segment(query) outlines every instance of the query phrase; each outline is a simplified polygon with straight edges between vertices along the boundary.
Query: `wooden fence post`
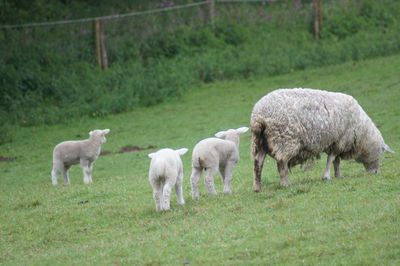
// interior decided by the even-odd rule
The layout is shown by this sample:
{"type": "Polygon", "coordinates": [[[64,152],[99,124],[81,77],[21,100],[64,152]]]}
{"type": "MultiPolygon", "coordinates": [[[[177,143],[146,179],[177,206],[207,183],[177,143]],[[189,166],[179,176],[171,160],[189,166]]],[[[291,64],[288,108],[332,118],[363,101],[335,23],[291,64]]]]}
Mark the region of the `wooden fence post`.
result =
{"type": "Polygon", "coordinates": [[[215,24],[215,0],[208,0],[209,2],[209,15],[211,27],[214,28],[215,24]]]}
{"type": "Polygon", "coordinates": [[[95,19],[97,20],[94,20],[95,43],[96,49],[96,56],[97,62],[100,68],[104,70],[108,68],[108,60],[106,48],[105,43],[105,38],[104,31],[102,25],[101,20],[95,19]]]}
{"type": "Polygon", "coordinates": [[[321,0],[313,0],[312,5],[313,3],[313,20],[314,36],[316,39],[320,39],[320,35],[322,24],[322,19],[321,4],[321,0]]]}

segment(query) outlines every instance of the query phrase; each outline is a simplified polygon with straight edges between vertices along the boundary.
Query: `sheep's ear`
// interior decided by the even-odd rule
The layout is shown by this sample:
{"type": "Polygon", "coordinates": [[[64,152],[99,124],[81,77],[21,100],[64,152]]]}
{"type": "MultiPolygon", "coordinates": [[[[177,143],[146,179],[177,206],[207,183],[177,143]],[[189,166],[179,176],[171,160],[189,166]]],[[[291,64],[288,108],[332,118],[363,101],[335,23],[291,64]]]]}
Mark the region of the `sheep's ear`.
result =
{"type": "Polygon", "coordinates": [[[221,138],[225,137],[226,133],[226,131],[221,131],[217,133],[216,132],[215,137],[220,138],[221,138]]]}
{"type": "Polygon", "coordinates": [[[156,153],[152,153],[148,154],[148,156],[149,158],[153,158],[155,154],[156,153]]]}
{"type": "Polygon", "coordinates": [[[94,131],[90,131],[89,134],[89,136],[92,136],[93,132],[94,131]]]}
{"type": "Polygon", "coordinates": [[[240,134],[242,134],[248,131],[250,129],[247,127],[241,127],[235,130],[240,134]]]}
{"type": "Polygon", "coordinates": [[[186,148],[181,148],[183,149],[179,149],[175,151],[181,156],[185,154],[186,152],[187,154],[188,149],[186,148]]]}
{"type": "Polygon", "coordinates": [[[110,133],[110,129],[104,129],[103,131],[102,129],[102,134],[104,135],[108,135],[106,134],[110,133]]]}
{"type": "Polygon", "coordinates": [[[385,143],[383,148],[384,152],[396,153],[386,144],[385,143]]]}

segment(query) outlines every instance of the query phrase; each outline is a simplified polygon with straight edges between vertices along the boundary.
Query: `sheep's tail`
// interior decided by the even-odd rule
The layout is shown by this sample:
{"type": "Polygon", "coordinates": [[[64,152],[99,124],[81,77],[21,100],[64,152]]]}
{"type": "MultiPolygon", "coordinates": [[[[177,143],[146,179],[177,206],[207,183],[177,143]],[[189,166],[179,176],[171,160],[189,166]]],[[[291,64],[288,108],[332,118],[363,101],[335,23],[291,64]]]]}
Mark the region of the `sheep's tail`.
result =
{"type": "Polygon", "coordinates": [[[200,168],[203,167],[204,163],[204,161],[199,155],[198,157],[194,157],[192,160],[192,167],[200,168]]]}
{"type": "Polygon", "coordinates": [[[255,119],[251,122],[252,140],[252,154],[253,158],[258,154],[261,149],[265,153],[269,152],[268,151],[267,137],[265,133],[266,126],[265,128],[265,123],[256,119],[255,119]]]}

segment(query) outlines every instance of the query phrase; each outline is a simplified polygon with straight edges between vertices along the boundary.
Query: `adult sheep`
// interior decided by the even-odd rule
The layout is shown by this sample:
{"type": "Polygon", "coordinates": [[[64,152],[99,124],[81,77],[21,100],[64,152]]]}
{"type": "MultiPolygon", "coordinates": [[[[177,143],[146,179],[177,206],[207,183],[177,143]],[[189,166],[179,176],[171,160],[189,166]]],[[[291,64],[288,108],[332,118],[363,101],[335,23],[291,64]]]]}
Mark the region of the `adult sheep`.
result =
{"type": "Polygon", "coordinates": [[[323,151],[328,155],[326,167],[322,179],[330,179],[330,167],[333,162],[335,177],[340,177],[340,159],[354,159],[358,162],[362,163],[368,172],[377,173],[379,168],[379,159],[384,151],[391,151],[384,141],[380,132],[362,108],[353,97],[345,94],[312,89],[278,89],[266,95],[255,104],[251,116],[252,146],[252,153],[254,160],[254,177],[253,190],[258,193],[261,189],[261,174],[266,153],[276,160],[281,186],[286,186],[290,184],[288,177],[288,170],[292,167],[319,156],[323,151]]]}

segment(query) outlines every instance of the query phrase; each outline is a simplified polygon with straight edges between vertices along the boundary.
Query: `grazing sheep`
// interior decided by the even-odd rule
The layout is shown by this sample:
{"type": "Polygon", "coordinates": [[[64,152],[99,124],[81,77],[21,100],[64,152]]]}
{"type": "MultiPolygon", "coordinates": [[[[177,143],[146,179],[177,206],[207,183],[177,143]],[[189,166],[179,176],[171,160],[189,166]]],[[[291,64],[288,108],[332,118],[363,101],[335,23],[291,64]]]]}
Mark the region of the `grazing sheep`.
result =
{"type": "Polygon", "coordinates": [[[223,191],[226,195],[231,193],[231,188],[230,184],[233,170],[239,159],[239,151],[240,135],[248,131],[248,127],[242,127],[237,129],[230,129],[226,131],[222,131],[215,134],[216,138],[206,138],[195,145],[192,155],[192,172],[191,176],[192,196],[193,199],[199,199],[199,194],[198,185],[203,169],[206,173],[205,184],[209,195],[217,195],[214,185],[214,176],[219,169],[224,185],[223,191]]]}
{"type": "Polygon", "coordinates": [[[363,164],[367,171],[375,173],[379,170],[379,158],[384,151],[390,151],[389,147],[385,144],[381,134],[372,121],[353,97],[345,94],[311,89],[278,89],[266,95],[256,103],[251,114],[252,152],[254,159],[254,177],[253,190],[258,193],[261,189],[261,175],[264,159],[267,154],[276,160],[279,173],[281,186],[286,186],[290,184],[288,177],[288,171],[291,167],[317,157],[323,152],[328,154],[327,164],[322,178],[330,180],[330,167],[333,162],[335,177],[340,177],[340,159],[353,159],[363,164]]]}
{"type": "Polygon", "coordinates": [[[184,205],[183,190],[182,186],[183,182],[183,165],[180,156],[184,155],[188,150],[186,147],[178,150],[167,149],[162,149],[154,153],[150,153],[148,156],[152,159],[150,164],[149,173],[149,181],[153,188],[153,195],[155,202],[157,211],[166,211],[170,209],[170,196],[172,187],[175,186],[177,197],[178,205],[184,205]]]}
{"type": "Polygon", "coordinates": [[[85,184],[92,183],[92,174],[93,164],[99,155],[101,150],[101,144],[106,142],[105,134],[106,136],[110,131],[108,128],[103,130],[94,130],[89,132],[89,139],[77,141],[67,141],[57,144],[53,151],[53,166],[51,174],[52,178],[52,184],[57,186],[57,172],[62,172],[64,179],[64,184],[70,184],[68,171],[71,166],[79,163],[83,170],[84,178],[83,180],[85,184]]]}

